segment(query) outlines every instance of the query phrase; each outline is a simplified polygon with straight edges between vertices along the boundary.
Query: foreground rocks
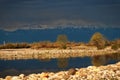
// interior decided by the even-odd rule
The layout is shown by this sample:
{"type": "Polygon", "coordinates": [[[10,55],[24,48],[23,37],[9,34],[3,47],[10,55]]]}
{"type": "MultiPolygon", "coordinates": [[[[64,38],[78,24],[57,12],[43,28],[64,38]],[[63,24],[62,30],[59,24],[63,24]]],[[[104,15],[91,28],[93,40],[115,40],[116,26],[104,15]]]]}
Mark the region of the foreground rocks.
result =
{"type": "Polygon", "coordinates": [[[50,72],[44,72],[36,74],[31,74],[27,76],[23,75],[25,74],[21,74],[18,76],[6,76],[5,79],[1,78],[0,79],[1,80],[120,80],[120,62],[118,62],[118,63],[105,66],[96,67],[94,66],[90,66],[86,68],[84,68],[76,69],[78,68],[74,69],[70,69],[67,71],[61,71],[56,73],[50,72]]]}

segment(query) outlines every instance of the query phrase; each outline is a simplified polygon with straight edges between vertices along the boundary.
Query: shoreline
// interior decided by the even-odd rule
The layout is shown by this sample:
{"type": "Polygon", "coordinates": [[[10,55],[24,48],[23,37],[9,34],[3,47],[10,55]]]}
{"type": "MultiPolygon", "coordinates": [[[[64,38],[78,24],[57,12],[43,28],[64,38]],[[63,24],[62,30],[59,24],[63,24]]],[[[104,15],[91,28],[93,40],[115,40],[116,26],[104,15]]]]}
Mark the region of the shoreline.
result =
{"type": "Polygon", "coordinates": [[[91,49],[86,50],[84,49],[47,49],[49,50],[45,49],[1,49],[0,52],[0,59],[3,60],[10,60],[25,59],[48,59],[63,58],[69,58],[74,57],[72,58],[77,57],[90,57],[102,55],[112,54],[116,53],[120,53],[120,49],[116,50],[110,49],[101,49],[103,50],[91,49]]]}
{"type": "Polygon", "coordinates": [[[4,78],[5,79],[1,78],[0,79],[1,80],[120,80],[120,62],[119,62],[115,64],[110,64],[110,65],[95,67],[97,66],[89,66],[86,68],[82,68],[78,69],[80,68],[70,69],[67,71],[60,71],[55,73],[53,72],[44,72],[36,74],[37,73],[30,74],[26,76],[27,75],[21,74],[17,76],[9,76],[9,75],[4,78]]]}

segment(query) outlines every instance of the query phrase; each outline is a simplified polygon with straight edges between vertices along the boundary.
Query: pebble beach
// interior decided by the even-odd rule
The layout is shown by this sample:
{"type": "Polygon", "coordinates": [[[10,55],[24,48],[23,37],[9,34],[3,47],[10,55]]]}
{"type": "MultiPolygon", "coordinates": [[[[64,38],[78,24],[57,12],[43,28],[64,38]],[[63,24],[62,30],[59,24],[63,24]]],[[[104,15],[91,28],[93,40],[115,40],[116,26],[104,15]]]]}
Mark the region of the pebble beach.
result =
{"type": "Polygon", "coordinates": [[[27,75],[21,74],[17,76],[7,76],[4,78],[0,78],[0,80],[120,80],[120,62],[119,62],[115,64],[110,64],[110,65],[95,67],[97,66],[89,66],[85,68],[79,68],[81,69],[77,68],[74,68],[70,69],[67,71],[60,71],[55,73],[53,72],[47,72],[37,73],[37,74],[35,73],[27,75]]]}

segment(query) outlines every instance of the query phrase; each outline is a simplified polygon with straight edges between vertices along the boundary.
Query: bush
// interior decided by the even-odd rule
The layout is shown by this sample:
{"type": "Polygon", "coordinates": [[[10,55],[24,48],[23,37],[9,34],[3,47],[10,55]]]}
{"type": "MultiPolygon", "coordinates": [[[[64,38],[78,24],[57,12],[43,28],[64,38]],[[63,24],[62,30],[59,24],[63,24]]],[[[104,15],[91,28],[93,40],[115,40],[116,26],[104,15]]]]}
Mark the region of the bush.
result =
{"type": "Polygon", "coordinates": [[[115,50],[119,49],[120,48],[120,44],[114,44],[114,46],[113,44],[111,48],[115,50]]]}
{"type": "Polygon", "coordinates": [[[63,34],[62,35],[58,35],[57,40],[57,42],[67,43],[68,41],[67,36],[63,34]]]}
{"type": "Polygon", "coordinates": [[[105,48],[106,43],[106,39],[105,38],[101,33],[97,32],[95,33],[94,33],[90,40],[90,44],[94,45],[95,46],[99,49],[101,49],[105,48]]]}
{"type": "Polygon", "coordinates": [[[65,49],[67,48],[67,45],[68,39],[66,35],[62,34],[63,35],[58,35],[56,42],[59,44],[60,44],[60,48],[65,49]]]}
{"type": "Polygon", "coordinates": [[[62,49],[66,49],[67,48],[66,44],[62,44],[61,47],[62,49]]]}
{"type": "Polygon", "coordinates": [[[120,39],[117,39],[111,42],[111,48],[115,50],[118,50],[116,49],[120,48],[120,39]]]}

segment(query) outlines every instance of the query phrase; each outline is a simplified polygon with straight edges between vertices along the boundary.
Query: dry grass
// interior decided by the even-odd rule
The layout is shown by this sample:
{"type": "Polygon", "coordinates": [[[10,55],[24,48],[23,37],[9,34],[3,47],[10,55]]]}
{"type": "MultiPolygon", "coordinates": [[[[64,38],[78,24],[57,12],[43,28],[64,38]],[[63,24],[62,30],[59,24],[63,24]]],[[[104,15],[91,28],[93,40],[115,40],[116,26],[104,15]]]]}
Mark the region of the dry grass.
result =
{"type": "Polygon", "coordinates": [[[16,49],[25,48],[38,49],[46,48],[47,49],[52,49],[50,48],[54,49],[52,48],[56,49],[54,48],[61,49],[65,49],[69,48],[70,49],[76,46],[85,45],[84,43],[80,43],[70,42],[65,43],[55,42],[45,41],[41,41],[43,42],[36,42],[29,44],[31,43],[24,43],[26,42],[20,43],[7,43],[3,45],[0,45],[0,49],[16,49]]]}
{"type": "MultiPolygon", "coordinates": [[[[22,42],[24,43],[7,43],[3,45],[0,45],[0,49],[11,49],[26,48],[36,49],[47,48],[45,49],[51,48],[49,49],[53,48],[52,49],[54,48],[61,49],[70,49],[79,48],[77,47],[81,46],[93,47],[94,46],[95,48],[95,45],[94,45],[90,43],[76,42],[69,42],[63,43],[57,42],[43,41],[41,42],[36,42],[29,44],[31,43],[22,42]]],[[[118,40],[111,41],[107,41],[107,44],[103,47],[106,48],[108,46],[113,46],[113,50],[115,48],[116,49],[117,47],[117,50],[120,46],[120,39],[116,39],[118,40]]]]}
{"type": "Polygon", "coordinates": [[[30,48],[30,44],[26,43],[22,42],[24,43],[8,43],[4,45],[0,45],[0,49],[12,49],[25,48],[30,48]]]}

